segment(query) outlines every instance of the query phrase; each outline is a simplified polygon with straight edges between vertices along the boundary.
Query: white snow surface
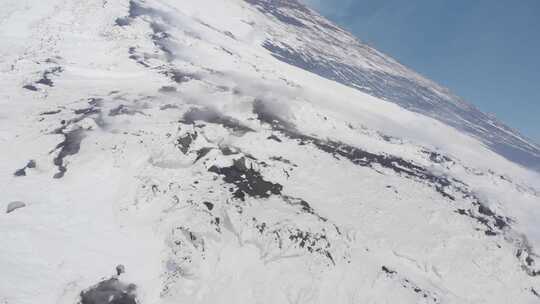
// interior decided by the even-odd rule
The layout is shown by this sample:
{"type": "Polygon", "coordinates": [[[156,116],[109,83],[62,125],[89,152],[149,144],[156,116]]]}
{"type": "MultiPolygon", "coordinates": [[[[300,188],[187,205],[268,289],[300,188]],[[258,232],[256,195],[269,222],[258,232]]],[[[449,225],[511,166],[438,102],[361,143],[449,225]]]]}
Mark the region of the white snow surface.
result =
{"type": "Polygon", "coordinates": [[[270,18],[242,0],[150,0],[146,1],[66,0],[1,0],[0,25],[0,211],[16,200],[27,206],[10,213],[0,212],[0,304],[79,303],[80,293],[112,275],[117,264],[126,266],[121,281],[136,284],[138,303],[536,303],[540,302],[540,260],[535,253],[540,249],[540,176],[493,153],[479,141],[437,121],[275,60],[260,44],[275,32],[284,33],[279,27],[269,31],[270,18]],[[267,192],[251,194],[245,189],[243,200],[236,195],[242,186],[258,187],[261,181],[249,182],[249,173],[276,187],[267,192]],[[347,157],[351,147],[380,158],[347,157]],[[241,176],[232,177],[214,168],[237,168],[241,176]],[[264,120],[264,114],[281,119],[282,123],[264,120]],[[200,112],[193,123],[188,117],[200,112]],[[32,159],[37,166],[26,165],[32,159]]]}

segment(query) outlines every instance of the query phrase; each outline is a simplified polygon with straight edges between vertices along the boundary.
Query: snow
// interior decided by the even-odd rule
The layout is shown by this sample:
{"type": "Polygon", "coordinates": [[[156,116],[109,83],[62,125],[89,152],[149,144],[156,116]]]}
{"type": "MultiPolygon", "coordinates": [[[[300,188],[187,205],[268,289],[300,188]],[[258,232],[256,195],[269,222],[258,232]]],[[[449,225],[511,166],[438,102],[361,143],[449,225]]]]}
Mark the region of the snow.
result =
{"type": "Polygon", "coordinates": [[[1,39],[0,140],[3,144],[0,160],[0,208],[18,200],[28,205],[12,213],[0,213],[0,303],[78,303],[81,292],[114,276],[117,264],[126,266],[120,282],[136,285],[139,303],[533,303],[539,300],[531,290],[539,290],[538,277],[526,273],[537,269],[516,257],[517,250],[525,250],[533,259],[540,244],[540,232],[535,221],[539,215],[540,191],[538,175],[495,154],[476,139],[435,120],[278,61],[260,45],[268,36],[286,30],[243,0],[134,1],[147,12],[131,18],[128,26],[115,25],[115,20],[129,15],[129,1],[57,1],[52,4],[36,1],[5,1],[0,23],[1,39]],[[59,146],[73,129],[81,132],[80,147],[62,158],[66,171],[62,178],[52,178],[61,170],[55,160],[61,152],[59,146]],[[331,143],[379,156],[378,161],[364,166],[360,159],[347,159],[347,153],[327,152],[331,143]],[[244,193],[243,200],[234,195],[240,184],[255,187],[263,182],[280,190],[275,193],[244,193]],[[193,123],[185,122],[184,115],[195,107],[212,115],[202,115],[193,123]],[[44,72],[56,67],[63,69],[48,76],[54,85],[35,84],[44,72]],[[496,215],[485,215],[464,193],[472,194],[496,215]],[[442,191],[456,200],[443,196],[435,184],[446,178],[453,183],[442,191]],[[512,219],[500,230],[491,223],[499,215],[512,219]],[[216,173],[212,166],[239,171],[239,177],[216,173]],[[182,152],[178,140],[188,134],[197,134],[182,152]],[[25,170],[26,176],[13,175],[32,159],[36,167],[25,170]],[[29,83],[37,85],[37,92],[22,88],[29,83]],[[264,113],[256,113],[257,102],[264,104],[264,113]],[[384,156],[395,156],[394,163],[384,163],[384,156]],[[284,121],[265,122],[264,115],[284,121]],[[155,33],[155,23],[167,34],[155,33]],[[490,231],[477,218],[489,221],[490,231]],[[243,158],[246,168],[234,164],[243,158]],[[184,76],[176,83],[172,74],[184,76]],[[466,217],[457,210],[471,210],[466,217]],[[164,94],[163,86],[175,88],[164,94]]]}

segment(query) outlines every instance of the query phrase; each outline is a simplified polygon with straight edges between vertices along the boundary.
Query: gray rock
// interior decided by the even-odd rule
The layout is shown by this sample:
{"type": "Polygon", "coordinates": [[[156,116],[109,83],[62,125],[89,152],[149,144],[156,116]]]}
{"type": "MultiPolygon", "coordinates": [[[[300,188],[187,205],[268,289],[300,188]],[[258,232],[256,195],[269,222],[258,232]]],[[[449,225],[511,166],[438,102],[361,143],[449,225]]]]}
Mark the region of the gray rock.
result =
{"type": "Polygon", "coordinates": [[[10,213],[17,209],[21,208],[26,207],[26,204],[23,202],[19,201],[15,201],[10,203],[9,203],[6,210],[6,213],[10,213]]]}
{"type": "Polygon", "coordinates": [[[26,168],[30,168],[31,169],[36,168],[36,162],[35,160],[31,160],[27,163],[26,168]]]}
{"type": "Polygon", "coordinates": [[[125,266],[120,264],[121,265],[116,266],[116,271],[118,276],[119,276],[124,273],[125,273],[125,266]]]}
{"type": "Polygon", "coordinates": [[[83,291],[80,295],[81,299],[79,304],[137,304],[136,293],[137,288],[135,284],[125,284],[116,278],[112,278],[101,282],[87,290],[83,291]]]}

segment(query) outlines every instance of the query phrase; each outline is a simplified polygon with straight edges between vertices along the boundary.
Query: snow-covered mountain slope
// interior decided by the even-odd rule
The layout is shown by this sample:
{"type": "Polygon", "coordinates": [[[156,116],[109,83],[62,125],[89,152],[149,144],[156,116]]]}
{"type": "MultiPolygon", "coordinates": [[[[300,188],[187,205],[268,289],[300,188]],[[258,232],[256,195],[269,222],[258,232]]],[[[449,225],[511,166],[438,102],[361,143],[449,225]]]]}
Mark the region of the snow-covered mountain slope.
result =
{"type": "MultiPolygon", "coordinates": [[[[157,0],[147,1],[3,0],[0,18],[0,71],[3,85],[0,94],[0,188],[0,217],[0,304],[39,303],[536,303],[540,302],[540,233],[538,225],[540,194],[539,176],[489,150],[481,141],[440,122],[277,60],[268,50],[268,42],[284,30],[276,20],[293,22],[270,6],[263,13],[259,2],[236,0],[157,0]]],[[[297,5],[289,1],[272,1],[284,5],[297,5]]]]}
{"type": "Polygon", "coordinates": [[[265,31],[270,34],[263,44],[276,58],[329,79],[334,80],[385,100],[393,102],[412,111],[426,115],[445,123],[477,138],[494,151],[515,162],[540,171],[540,147],[514,130],[505,125],[492,116],[483,113],[472,105],[465,102],[444,88],[408,69],[392,59],[358,40],[350,34],[337,27],[316,13],[295,1],[263,0],[246,0],[255,5],[264,14],[271,17],[265,31]]]}

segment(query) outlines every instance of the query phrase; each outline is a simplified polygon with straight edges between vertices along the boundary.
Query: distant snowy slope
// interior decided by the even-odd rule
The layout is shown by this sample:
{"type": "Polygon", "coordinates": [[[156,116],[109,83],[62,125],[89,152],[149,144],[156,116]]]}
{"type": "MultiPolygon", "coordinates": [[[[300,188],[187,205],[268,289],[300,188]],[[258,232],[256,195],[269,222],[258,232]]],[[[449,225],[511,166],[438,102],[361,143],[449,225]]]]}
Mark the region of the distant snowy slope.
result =
{"type": "Polygon", "coordinates": [[[267,16],[271,16],[267,29],[268,38],[263,45],[275,55],[278,59],[321,76],[360,90],[374,96],[393,102],[410,110],[427,115],[474,136],[498,153],[509,159],[527,167],[532,167],[540,170],[540,147],[514,130],[492,117],[483,113],[472,105],[464,101],[444,88],[408,69],[389,57],[365,44],[319,15],[296,0],[281,1],[277,0],[247,0],[267,16]]]}
{"type": "MultiPolygon", "coordinates": [[[[60,304],[251,303],[538,303],[540,299],[540,228],[540,176],[488,149],[481,140],[437,120],[283,62],[268,51],[269,41],[296,38],[285,34],[290,24],[324,21],[294,1],[274,1],[267,5],[239,0],[108,0],[1,0],[0,23],[0,219],[0,304],[56,303],[60,304]],[[303,12],[316,19],[291,19],[290,12],[303,12]]],[[[389,73],[410,73],[377,52],[372,56],[389,62],[376,67],[389,73]]],[[[367,66],[375,62],[357,57],[367,66]]],[[[349,36],[328,24],[332,31],[349,36]]],[[[456,101],[455,107],[468,107],[456,101]]],[[[417,83],[426,81],[415,75],[417,83]]]]}

